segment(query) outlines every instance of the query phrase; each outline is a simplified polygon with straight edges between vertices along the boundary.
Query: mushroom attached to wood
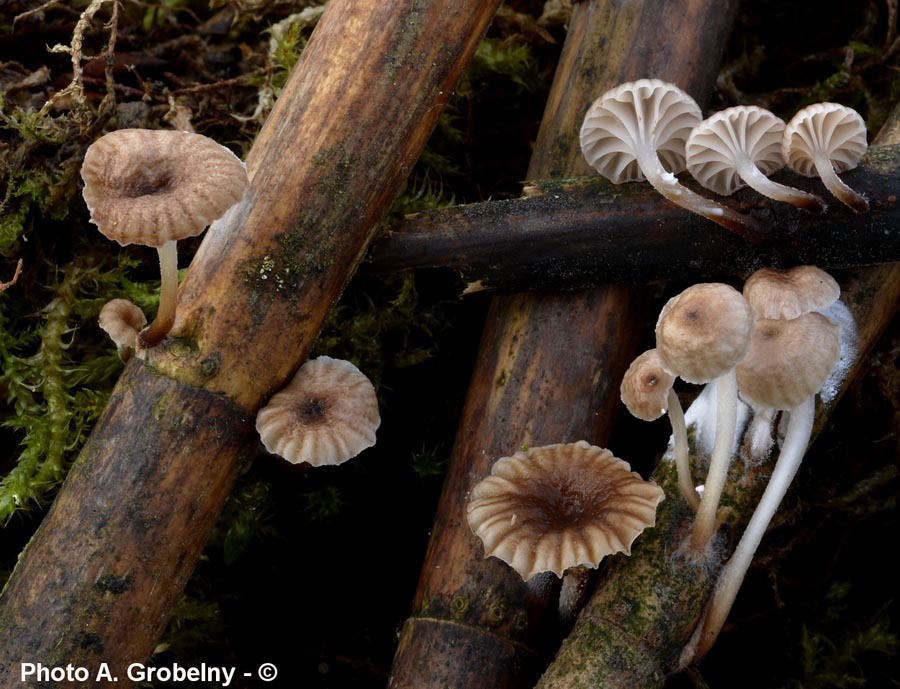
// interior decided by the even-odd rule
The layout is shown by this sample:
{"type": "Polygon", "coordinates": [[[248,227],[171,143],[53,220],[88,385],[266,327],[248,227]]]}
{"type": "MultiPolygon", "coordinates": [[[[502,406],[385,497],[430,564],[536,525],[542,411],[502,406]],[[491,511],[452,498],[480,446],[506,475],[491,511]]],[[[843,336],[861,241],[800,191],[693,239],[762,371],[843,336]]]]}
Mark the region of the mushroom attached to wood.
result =
{"type": "Polygon", "coordinates": [[[660,313],[656,328],[656,342],[660,360],[666,370],[688,382],[701,384],[715,381],[716,399],[716,434],[710,464],[691,539],[691,548],[695,553],[704,551],[715,529],[717,508],[724,487],[734,441],[738,405],[735,367],[744,356],[750,344],[754,319],[749,303],[736,289],[721,283],[699,283],[688,288],[668,301],[660,313]]]}
{"type": "Polygon", "coordinates": [[[853,109],[836,103],[817,103],[802,109],[787,123],[782,144],[782,155],[787,165],[796,172],[807,177],[820,177],[828,190],[838,199],[857,213],[864,213],[870,208],[864,196],[853,190],[842,181],[837,174],[855,168],[867,149],[867,139],[865,123],[860,115],[853,109]]]}
{"type": "Polygon", "coordinates": [[[474,486],[467,508],[467,520],[471,529],[483,544],[486,557],[494,556],[510,564],[525,581],[541,572],[550,571],[561,577],[566,569],[582,566],[593,568],[607,555],[619,552],[630,554],[631,544],[643,530],[655,524],[656,506],[665,498],[662,489],[631,471],[627,462],[617,458],[608,450],[580,441],[533,448],[499,459],[492,468],[491,475],[474,486]]]}
{"type": "Polygon", "coordinates": [[[616,184],[645,179],[669,201],[700,215],[750,240],[757,241],[764,235],[753,219],[704,197],[681,185],[675,175],[685,169],[685,143],[692,128],[702,121],[700,109],[692,98],[676,86],[656,79],[643,79],[622,84],[599,97],[587,111],[580,132],[581,149],[588,163],[602,175],[616,184]]]}
{"type": "Polygon", "coordinates": [[[357,455],[365,449],[375,444],[377,430],[381,421],[374,387],[369,379],[350,362],[321,355],[301,366],[289,384],[270,399],[267,405],[257,413],[256,428],[267,451],[278,455],[295,464],[305,462],[315,466],[340,464],[357,455]]]}
{"type": "Polygon", "coordinates": [[[176,240],[197,235],[243,198],[248,182],[246,167],[231,151],[205,136],[181,131],[126,129],[108,133],[97,140],[87,150],[81,172],[84,183],[83,195],[93,221],[102,234],[122,245],[139,244],[158,248],[161,273],[160,303],[156,319],[140,334],[139,344],[147,348],[160,342],[174,324],[178,282],[176,240]]]}
{"type": "Polygon", "coordinates": [[[116,345],[119,358],[124,362],[128,361],[137,346],[137,340],[139,332],[146,324],[146,316],[134,303],[122,298],[112,300],[103,306],[99,315],[99,327],[107,333],[116,345]]]}
{"type": "Polygon", "coordinates": [[[691,175],[704,187],[722,195],[729,195],[746,185],[763,195],[774,200],[788,203],[814,213],[825,211],[825,203],[817,196],[770,180],[768,176],[784,167],[781,149],[785,125],[782,120],[767,110],[754,106],[736,106],[716,113],[695,127],[686,142],[686,164],[691,175]]]}

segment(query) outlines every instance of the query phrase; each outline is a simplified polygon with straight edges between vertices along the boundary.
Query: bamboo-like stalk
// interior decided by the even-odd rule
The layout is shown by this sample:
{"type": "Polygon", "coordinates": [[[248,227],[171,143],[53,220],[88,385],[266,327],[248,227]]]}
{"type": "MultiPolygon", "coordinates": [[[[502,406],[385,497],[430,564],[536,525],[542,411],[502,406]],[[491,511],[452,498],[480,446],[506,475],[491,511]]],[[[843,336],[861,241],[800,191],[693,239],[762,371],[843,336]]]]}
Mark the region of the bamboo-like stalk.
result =
{"type": "MultiPolygon", "coordinates": [[[[412,215],[377,240],[361,269],[376,274],[408,269],[443,268],[459,271],[469,285],[465,293],[581,288],[614,282],[643,282],[747,274],[762,266],[814,264],[826,269],[846,268],[900,260],[900,147],[872,146],[858,168],[845,175],[873,201],[869,214],[857,215],[837,204],[824,214],[815,215],[765,199],[747,188],[724,201],[736,208],[753,205],[753,215],[767,227],[771,237],[760,247],[751,247],[739,237],[666,201],[647,184],[614,185],[600,176],[531,182],[529,195],[521,199],[481,202],[412,215]],[[854,241],[846,241],[850,231],[854,241]]],[[[815,189],[819,182],[786,172],[781,174],[794,186],[815,189]]]]}
{"type": "MultiPolygon", "coordinates": [[[[526,586],[515,572],[496,559],[483,559],[484,552],[465,521],[465,502],[473,484],[488,474],[493,461],[522,447],[583,439],[604,444],[619,406],[618,385],[637,348],[645,307],[644,291],[612,287],[570,295],[519,295],[494,298],[458,431],[411,617],[403,626],[389,686],[394,687],[511,688],[529,686],[558,640],[551,587],[526,586]]],[[[692,0],[680,3],[651,0],[622,3],[603,0],[576,4],[528,174],[533,179],[589,174],[580,152],[577,133],[590,102],[616,83],[648,75],[675,82],[703,100],[714,82],[717,61],[729,33],[736,1],[692,0]]]]}
{"type": "MultiPolygon", "coordinates": [[[[657,528],[639,539],[630,559],[615,562],[590,600],[557,657],[537,685],[538,689],[586,689],[590,687],[660,689],[666,675],[677,668],[681,652],[701,617],[715,583],[720,565],[713,561],[699,567],[694,559],[679,557],[679,547],[691,526],[691,515],[675,501],[666,500],[658,510],[657,528]],[[645,582],[654,582],[649,591],[645,582]]],[[[900,265],[894,264],[849,273],[842,282],[842,300],[853,314],[857,327],[859,355],[851,371],[841,384],[841,394],[862,367],[868,353],[895,313],[900,295],[900,265]]],[[[723,552],[731,551],[755,508],[773,462],[747,468],[738,460],[731,469],[725,503],[719,518],[730,527],[732,541],[723,552]]],[[[676,490],[674,462],[662,462],[652,476],[671,495],[676,490]]],[[[877,143],[900,144],[900,107],[896,108],[877,143]]],[[[839,396],[818,406],[814,434],[822,429],[839,396]]]]}
{"type": "Polygon", "coordinates": [[[0,600],[0,687],[17,686],[21,662],[88,668],[92,682],[101,663],[107,662],[120,687],[128,687],[126,665],[148,659],[235,479],[243,446],[252,432],[254,413],[303,360],[327,312],[349,278],[430,133],[444,104],[492,17],[500,0],[396,0],[332,0],[248,157],[251,185],[246,202],[209,231],[179,292],[178,315],[173,330],[160,345],[146,351],[146,362],[132,358],[54,505],[21,558],[0,600]]]}

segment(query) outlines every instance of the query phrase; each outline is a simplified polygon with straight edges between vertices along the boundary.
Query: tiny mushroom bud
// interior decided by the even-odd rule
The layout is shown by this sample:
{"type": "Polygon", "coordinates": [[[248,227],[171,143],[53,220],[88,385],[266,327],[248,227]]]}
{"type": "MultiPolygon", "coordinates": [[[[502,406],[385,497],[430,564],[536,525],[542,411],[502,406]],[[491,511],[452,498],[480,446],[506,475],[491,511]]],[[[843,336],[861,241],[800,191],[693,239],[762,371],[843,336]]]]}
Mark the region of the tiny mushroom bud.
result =
{"type": "Polygon", "coordinates": [[[632,363],[624,375],[620,389],[621,399],[631,414],[644,421],[653,421],[668,412],[673,431],[673,445],[680,491],[688,503],[695,509],[699,506],[699,498],[693,484],[690,471],[688,442],[683,410],[673,387],[674,377],[663,368],[656,349],[651,349],[638,356],[632,363]]]}
{"type": "Polygon", "coordinates": [[[142,311],[133,303],[124,299],[113,299],[102,307],[99,316],[99,327],[106,332],[117,346],[118,355],[123,362],[127,362],[137,345],[138,332],[146,325],[146,319],[142,311]]]}
{"type": "Polygon", "coordinates": [[[866,127],[862,118],[854,109],[834,103],[818,103],[802,109],[792,118],[785,129],[782,147],[782,155],[787,165],[796,172],[807,177],[819,176],[828,190],[842,202],[858,214],[868,211],[868,203],[864,197],[846,185],[836,174],[855,168],[867,149],[866,127]]]}
{"type": "Polygon", "coordinates": [[[497,557],[512,566],[525,581],[541,572],[550,571],[561,577],[564,571],[577,566],[596,567],[606,555],[619,552],[630,554],[631,544],[644,529],[655,524],[656,506],[665,498],[662,489],[631,471],[627,462],[617,458],[608,450],[580,441],[570,444],[559,444],[533,448],[499,459],[492,468],[491,475],[474,486],[467,509],[467,520],[471,529],[483,543],[485,555],[497,557]]]}
{"type": "Polygon", "coordinates": [[[763,268],[753,273],[744,284],[743,293],[751,305],[757,318],[770,319],[792,319],[809,312],[825,309],[837,301],[840,295],[840,287],[831,275],[815,266],[800,266],[786,270],[763,268]]]}
{"type": "Polygon", "coordinates": [[[791,204],[811,212],[820,213],[825,210],[825,204],[818,196],[772,181],[767,177],[785,166],[780,149],[785,125],[782,120],[767,110],[754,106],[737,106],[716,113],[693,128],[686,144],[686,158],[688,171],[704,187],[720,194],[729,195],[746,184],[766,197],[791,204]]]}
{"type": "Polygon", "coordinates": [[[700,109],[691,97],[674,85],[655,79],[643,79],[635,82],[624,83],[600,96],[587,111],[580,133],[581,149],[588,163],[615,184],[645,179],[668,200],[749,239],[759,239],[762,232],[754,220],[693,192],[679,183],[675,175],[685,169],[684,145],[691,129],[702,120],[700,109]]]}
{"type": "Polygon", "coordinates": [[[370,380],[350,362],[324,356],[305,362],[287,386],[273,396],[265,407],[259,411],[256,420],[256,428],[267,451],[278,455],[295,464],[305,462],[315,466],[340,464],[357,455],[365,449],[375,444],[380,418],[375,390],[370,380]]]}
{"type": "Polygon", "coordinates": [[[205,136],[179,131],[125,129],[108,133],[93,143],[87,150],[81,172],[84,183],[83,195],[93,221],[104,235],[122,245],[139,244],[158,248],[161,272],[161,289],[159,309],[155,321],[139,336],[140,344],[147,347],[157,344],[169,331],[174,323],[178,281],[176,241],[199,234],[211,223],[242,199],[248,182],[246,167],[231,151],[205,136]]]}
{"type": "Polygon", "coordinates": [[[737,388],[734,369],[747,351],[753,330],[753,315],[749,304],[737,290],[722,283],[702,283],[690,287],[668,301],[661,312],[656,328],[657,351],[664,368],[688,382],[705,383],[715,380],[716,392],[716,431],[713,452],[691,540],[692,551],[703,552],[715,529],[717,508],[725,483],[733,445],[737,414],[737,388]]]}

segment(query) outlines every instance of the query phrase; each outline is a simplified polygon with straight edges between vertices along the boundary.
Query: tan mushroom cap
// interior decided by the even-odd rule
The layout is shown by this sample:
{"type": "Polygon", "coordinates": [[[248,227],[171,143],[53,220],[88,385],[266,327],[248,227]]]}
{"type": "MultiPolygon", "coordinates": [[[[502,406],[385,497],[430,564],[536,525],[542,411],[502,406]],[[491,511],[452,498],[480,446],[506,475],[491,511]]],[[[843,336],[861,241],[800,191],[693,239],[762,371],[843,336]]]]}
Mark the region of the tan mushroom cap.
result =
{"type": "Polygon", "coordinates": [[[688,288],[668,301],[661,311],[656,328],[656,348],[663,366],[670,373],[690,383],[706,383],[734,368],[747,351],[753,331],[753,314],[749,304],[739,291],[723,283],[699,283],[688,288]]]}
{"type": "Polygon", "coordinates": [[[761,319],[757,321],[750,348],[746,356],[736,368],[737,383],[742,397],[755,406],[784,410],[792,409],[819,391],[838,361],[840,353],[840,326],[818,313],[812,312],[793,319],[761,319]]]}
{"type": "Polygon", "coordinates": [[[306,462],[314,466],[339,464],[357,455],[365,449],[375,444],[380,418],[375,390],[369,379],[350,362],[321,356],[305,363],[286,387],[272,397],[269,402],[257,415],[256,428],[267,451],[280,456],[292,463],[306,462]]]}
{"type": "Polygon", "coordinates": [[[656,349],[650,349],[637,357],[630,365],[623,378],[620,388],[621,399],[631,414],[644,421],[652,421],[664,415],[668,408],[668,394],[674,383],[675,378],[664,369],[656,349]]]}
{"type": "Polygon", "coordinates": [[[674,85],[657,79],[644,79],[633,82],[628,82],[608,91],[595,101],[586,113],[580,133],[581,149],[588,163],[602,175],[617,184],[632,181],[643,181],[645,176],[638,163],[639,151],[648,146],[654,150],[669,173],[677,174],[685,169],[684,146],[691,129],[702,120],[702,114],[695,101],[686,93],[674,85]]]}
{"type": "Polygon", "coordinates": [[[744,284],[743,293],[751,305],[757,318],[770,319],[792,319],[809,312],[822,310],[834,304],[840,296],[840,287],[831,275],[816,266],[799,266],[786,270],[763,268],[753,273],[744,284]]]}
{"type": "Polygon", "coordinates": [[[656,507],[664,496],[662,489],[631,471],[628,463],[613,456],[610,451],[581,441],[535,448],[497,460],[489,476],[473,488],[467,510],[468,525],[483,543],[486,556],[494,556],[509,564],[526,580],[541,572],[551,571],[560,577],[567,568],[583,565],[594,568],[606,555],[618,552],[630,553],[631,544],[644,529],[655,524],[656,507]]]}
{"type": "Polygon", "coordinates": [[[83,195],[93,221],[105,236],[123,245],[136,244],[159,247],[169,241],[197,235],[243,197],[248,182],[245,164],[228,149],[205,136],[181,131],[126,129],[107,133],[88,148],[81,171],[84,182],[83,195]]]}
{"type": "Polygon", "coordinates": [[[102,307],[98,319],[100,328],[109,335],[117,347],[120,357],[125,358],[122,353],[128,349],[135,349],[139,332],[146,324],[146,318],[141,309],[131,302],[125,299],[113,299],[102,307]]]}
{"type": "Polygon", "coordinates": [[[699,124],[693,129],[686,143],[687,168],[693,177],[704,187],[720,194],[729,195],[746,185],[738,170],[739,161],[746,161],[754,165],[766,176],[773,174],[784,166],[781,150],[784,122],[772,113],[756,106],[736,106],[716,113],[699,124]]]}

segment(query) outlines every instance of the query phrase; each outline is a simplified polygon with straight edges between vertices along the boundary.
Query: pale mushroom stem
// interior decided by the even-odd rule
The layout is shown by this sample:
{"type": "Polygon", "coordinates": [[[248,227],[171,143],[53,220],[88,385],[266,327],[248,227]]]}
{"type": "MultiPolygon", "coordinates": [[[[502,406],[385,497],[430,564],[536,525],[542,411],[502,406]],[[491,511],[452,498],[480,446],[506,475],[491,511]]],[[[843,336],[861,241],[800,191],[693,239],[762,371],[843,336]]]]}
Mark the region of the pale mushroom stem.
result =
{"type": "Polygon", "coordinates": [[[713,450],[707,475],[691,538],[691,550],[699,554],[704,552],[715,530],[717,510],[727,477],[734,440],[737,414],[737,387],[735,370],[731,369],[715,380],[716,390],[716,430],[713,450]]]}
{"type": "Polygon", "coordinates": [[[818,154],[814,160],[816,170],[826,188],[838,199],[857,213],[866,213],[869,209],[868,201],[863,196],[846,185],[837,175],[829,159],[824,154],[818,154]]]}
{"type": "Polygon", "coordinates": [[[161,284],[159,304],[156,319],[140,333],[140,342],[143,347],[152,347],[159,343],[173,327],[175,319],[177,290],[178,286],[177,251],[175,240],[169,240],[158,248],[161,277],[161,284]]]}
{"type": "Polygon", "coordinates": [[[648,182],[665,198],[679,206],[704,217],[740,236],[752,244],[761,243],[767,235],[754,219],[723,206],[694,192],[680,183],[675,175],[664,169],[655,150],[651,149],[638,156],[638,164],[648,182]]]}
{"type": "Polygon", "coordinates": [[[791,204],[812,213],[823,213],[826,209],[826,205],[822,199],[816,195],[775,182],[760,171],[758,167],[749,160],[739,162],[737,168],[738,174],[745,183],[760,194],[774,200],[791,204]]]}
{"type": "Polygon", "coordinates": [[[699,660],[708,652],[722,628],[761,540],[795,475],[801,463],[811,436],[815,411],[814,396],[810,396],[791,411],[784,442],[775,467],[762,497],[734,553],[720,574],[710,605],[702,624],[698,626],[690,642],[683,652],[680,663],[681,668],[699,660]]]}
{"type": "Polygon", "coordinates": [[[694,486],[690,469],[688,440],[684,415],[682,407],[674,389],[670,389],[667,397],[668,415],[673,431],[673,439],[674,453],[679,487],[682,494],[690,506],[696,511],[701,502],[694,486]]]}

